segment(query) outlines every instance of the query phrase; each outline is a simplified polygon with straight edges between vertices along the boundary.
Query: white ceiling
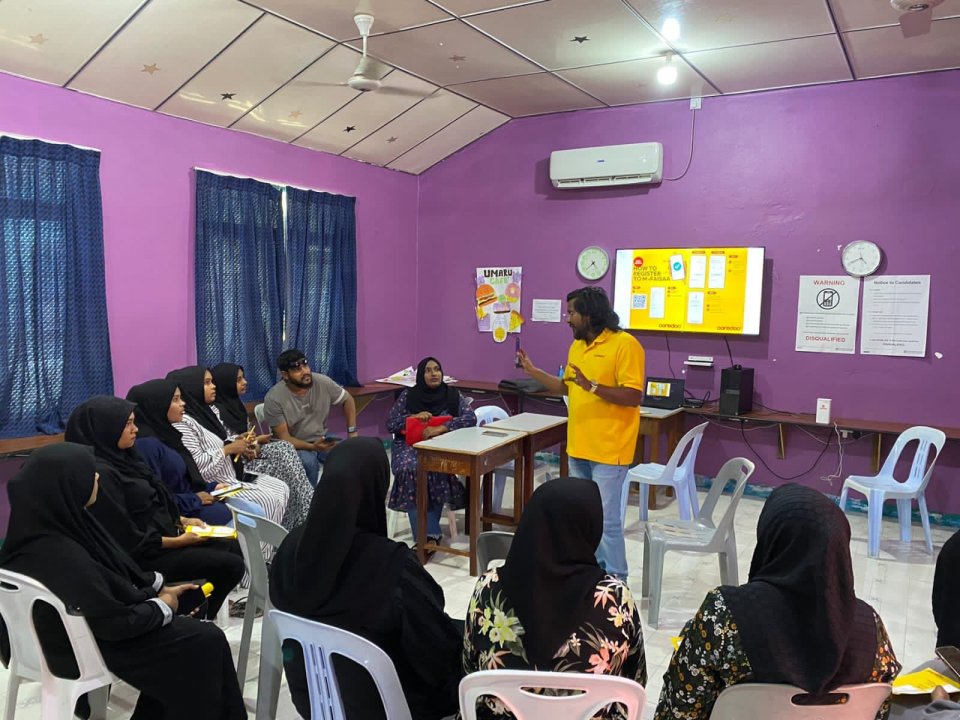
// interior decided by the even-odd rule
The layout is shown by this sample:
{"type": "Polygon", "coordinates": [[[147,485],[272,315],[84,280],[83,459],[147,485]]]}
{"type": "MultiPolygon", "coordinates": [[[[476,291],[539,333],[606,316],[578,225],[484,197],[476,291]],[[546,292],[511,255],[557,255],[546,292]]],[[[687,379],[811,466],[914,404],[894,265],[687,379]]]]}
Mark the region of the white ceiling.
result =
{"type": "Polygon", "coordinates": [[[789,87],[960,67],[960,0],[947,0],[936,9],[930,34],[904,40],[889,0],[0,0],[0,70],[196,121],[234,129],[417,174],[514,117],[572,110],[789,87]],[[344,85],[359,61],[360,44],[352,16],[359,10],[376,16],[368,52],[383,62],[381,90],[362,94],[344,85]],[[670,51],[680,73],[675,85],[660,86],[654,76],[670,51]],[[670,41],[660,32],[665,18],[679,20],[680,37],[670,41]]]}

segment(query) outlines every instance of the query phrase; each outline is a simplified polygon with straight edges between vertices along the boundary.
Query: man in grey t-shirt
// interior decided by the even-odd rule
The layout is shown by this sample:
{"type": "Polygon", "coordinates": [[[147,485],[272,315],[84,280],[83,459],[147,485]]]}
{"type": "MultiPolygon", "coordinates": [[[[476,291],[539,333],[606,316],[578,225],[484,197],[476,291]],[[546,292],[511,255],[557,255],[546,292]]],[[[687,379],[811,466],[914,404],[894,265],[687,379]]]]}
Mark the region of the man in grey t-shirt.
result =
{"type": "Polygon", "coordinates": [[[356,436],[356,408],[352,396],[327,376],[312,372],[304,353],[297,349],[289,349],[280,354],[277,364],[283,379],[267,392],[264,402],[264,414],[276,438],[290,442],[297,450],[305,469],[309,482],[315,487],[318,481],[320,465],[336,441],[327,435],[327,421],[331,405],[340,405],[343,409],[349,438],[356,436]]]}

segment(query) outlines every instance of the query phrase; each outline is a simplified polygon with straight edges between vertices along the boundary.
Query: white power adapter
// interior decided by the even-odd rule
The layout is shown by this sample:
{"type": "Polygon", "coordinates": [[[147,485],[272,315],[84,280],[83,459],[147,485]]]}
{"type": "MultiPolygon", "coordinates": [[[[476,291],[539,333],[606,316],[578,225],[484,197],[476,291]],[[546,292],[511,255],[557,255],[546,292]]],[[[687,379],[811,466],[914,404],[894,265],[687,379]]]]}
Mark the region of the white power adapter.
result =
{"type": "Polygon", "coordinates": [[[817,398],[816,421],[817,424],[829,425],[831,421],[831,408],[832,400],[828,398],[817,398]]]}

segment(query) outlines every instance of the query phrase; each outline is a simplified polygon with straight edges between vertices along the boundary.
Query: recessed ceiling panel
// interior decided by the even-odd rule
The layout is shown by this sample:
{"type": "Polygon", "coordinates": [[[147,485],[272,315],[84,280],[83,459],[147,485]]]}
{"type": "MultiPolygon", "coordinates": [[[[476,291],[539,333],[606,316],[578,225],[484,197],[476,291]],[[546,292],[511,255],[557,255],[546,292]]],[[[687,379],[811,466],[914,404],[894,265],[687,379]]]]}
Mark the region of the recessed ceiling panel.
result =
{"type": "Polygon", "coordinates": [[[508,117],[483,106],[479,106],[455,121],[410,150],[399,158],[390,163],[388,167],[410,173],[418,174],[460,149],[508,121],[508,117]]]}
{"type": "Polygon", "coordinates": [[[690,53],[684,56],[697,68],[724,94],[839,81],[852,79],[838,39],[835,35],[817,37],[690,53]]]}
{"type": "Polygon", "coordinates": [[[378,90],[365,93],[342,108],[297,140],[295,144],[338,154],[361,141],[394,118],[437,90],[436,86],[432,85],[401,71],[393,71],[384,78],[382,87],[378,90]]]}
{"type": "Polygon", "coordinates": [[[131,15],[143,4],[146,0],[87,0],[83,2],[39,3],[34,0],[6,0],[0,3],[0,67],[4,71],[55,84],[63,85],[131,15]]]}
{"type": "Polygon", "coordinates": [[[667,50],[668,46],[619,0],[552,0],[551,2],[525,6],[471,17],[468,22],[500,40],[527,57],[549,69],[567,68],[629,60],[658,55],[667,50]]]}
{"type": "Polygon", "coordinates": [[[301,135],[359,96],[359,92],[348,87],[345,82],[353,73],[360,59],[360,54],[342,45],[337,45],[331,50],[238,121],[231,127],[289,142],[301,135]]]}
{"type": "Polygon", "coordinates": [[[657,82],[657,72],[665,63],[663,58],[649,58],[620,63],[561,71],[560,75],[609,105],[619,105],[713,95],[717,94],[716,90],[702,79],[689,65],[677,57],[672,60],[678,71],[677,80],[668,86],[657,82]]]}
{"type": "Polygon", "coordinates": [[[481,103],[514,117],[597,107],[602,106],[600,102],[549,73],[539,73],[530,75],[481,81],[455,86],[453,89],[481,103]]]}
{"type": "MultiPolygon", "coordinates": [[[[451,21],[373,38],[369,41],[369,53],[393,65],[426,78],[439,86],[495,77],[501,77],[535,72],[540,69],[510,50],[460,21],[451,21]]],[[[350,45],[359,46],[354,41],[350,45]]]]}
{"type": "Polygon", "coordinates": [[[346,157],[376,164],[385,165],[442,128],[476,107],[475,103],[451,92],[444,90],[438,90],[380,129],[344,153],[346,157]]]}
{"type": "Polygon", "coordinates": [[[154,0],[137,15],[135,19],[100,52],[69,85],[73,89],[152,109],[163,102],[259,17],[262,12],[235,0],[154,0]]]}
{"type": "Polygon", "coordinates": [[[499,9],[528,4],[533,4],[552,1],[550,0],[434,0],[437,5],[458,16],[462,16],[499,9]]]}
{"type": "Polygon", "coordinates": [[[159,108],[161,112],[222,126],[230,125],[332,47],[334,43],[300,27],[266,14],[202,71],[159,108]],[[265,53],[263,48],[271,48],[271,52],[265,53]]]}
{"type": "Polygon", "coordinates": [[[425,0],[251,0],[255,5],[338,40],[357,38],[359,33],[354,21],[354,16],[359,13],[372,14],[375,18],[371,33],[390,32],[447,19],[451,16],[425,0]]]}
{"type": "Polygon", "coordinates": [[[934,21],[928,34],[907,39],[902,36],[899,26],[895,26],[847,33],[844,36],[857,78],[865,78],[955,68],[960,67],[960,19],[946,19],[934,21]]]}
{"type": "Polygon", "coordinates": [[[679,0],[627,0],[655,29],[662,30],[667,19],[674,19],[679,25],[679,35],[671,41],[676,50],[685,51],[709,49],[803,37],[835,32],[824,0],[702,0],[698,2],[679,0]]]}

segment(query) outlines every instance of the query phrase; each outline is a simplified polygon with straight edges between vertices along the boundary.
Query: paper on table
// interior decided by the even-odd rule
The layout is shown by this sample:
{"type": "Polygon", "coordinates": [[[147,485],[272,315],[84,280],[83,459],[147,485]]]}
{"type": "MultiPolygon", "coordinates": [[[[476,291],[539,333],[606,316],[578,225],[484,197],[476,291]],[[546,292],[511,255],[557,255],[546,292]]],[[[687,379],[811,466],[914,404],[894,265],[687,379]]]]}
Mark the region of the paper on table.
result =
{"type": "Polygon", "coordinates": [[[900,695],[928,694],[939,685],[949,693],[960,692],[960,686],[952,679],[928,667],[920,671],[900,676],[893,681],[892,694],[900,695]]]}
{"type": "Polygon", "coordinates": [[[561,322],[562,314],[561,300],[557,299],[533,299],[531,321],[536,322],[552,322],[557,323],[561,322]]]}

